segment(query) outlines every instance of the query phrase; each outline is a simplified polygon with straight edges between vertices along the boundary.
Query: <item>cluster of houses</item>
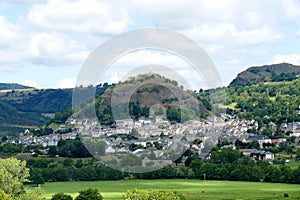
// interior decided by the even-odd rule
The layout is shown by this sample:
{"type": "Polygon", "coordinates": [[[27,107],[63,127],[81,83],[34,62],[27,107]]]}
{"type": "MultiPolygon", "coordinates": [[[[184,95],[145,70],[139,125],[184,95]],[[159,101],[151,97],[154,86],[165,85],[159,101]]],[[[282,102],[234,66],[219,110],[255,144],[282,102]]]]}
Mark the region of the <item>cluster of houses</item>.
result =
{"type": "Polygon", "coordinates": [[[48,135],[41,136],[37,136],[29,135],[30,133],[28,129],[26,129],[24,133],[26,134],[21,133],[19,137],[17,138],[12,138],[7,141],[7,142],[15,144],[34,145],[41,145],[44,147],[53,146],[57,146],[59,140],[71,140],[75,139],[78,134],[76,131],[68,133],[62,134],[56,133],[48,135]]]}
{"type": "Polygon", "coordinates": [[[163,160],[169,160],[169,155],[165,152],[174,152],[180,155],[186,150],[198,135],[204,135],[203,133],[208,126],[205,122],[195,121],[191,121],[187,124],[175,123],[171,123],[159,116],[157,116],[155,121],[148,119],[141,119],[137,121],[133,121],[132,119],[116,120],[116,127],[102,126],[95,121],[88,120],[80,121],[79,124],[81,136],[84,141],[97,139],[100,142],[105,142],[105,154],[112,154],[116,155],[129,153],[138,156],[140,156],[152,153],[155,155],[155,158],[159,158],[163,160]]]}
{"type": "MultiPolygon", "coordinates": [[[[253,120],[249,121],[231,117],[228,114],[221,117],[213,117],[203,121],[191,121],[186,124],[179,124],[181,123],[172,124],[168,121],[162,119],[164,118],[157,117],[155,122],[148,119],[141,119],[135,122],[131,119],[119,120],[115,123],[118,125],[114,128],[108,127],[102,127],[95,121],[90,121],[86,120],[80,122],[81,132],[83,138],[98,139],[106,144],[105,150],[105,154],[112,154],[116,155],[121,154],[131,153],[138,156],[154,153],[156,159],[160,158],[165,159],[168,157],[165,152],[174,151],[180,154],[181,153],[188,148],[190,148],[199,154],[201,158],[208,159],[212,148],[214,146],[221,140],[226,138],[234,144],[237,139],[247,143],[256,139],[262,148],[264,143],[270,143],[274,142],[279,143],[286,141],[285,139],[277,139],[273,141],[267,136],[251,134],[247,133],[249,129],[258,129],[258,123],[253,120]],[[124,135],[134,135],[137,134],[137,138],[132,140],[124,139],[124,135]],[[197,144],[191,144],[197,137],[201,142],[197,144]],[[133,144],[139,148],[132,150],[128,147],[133,144]],[[158,149],[155,145],[155,143],[162,147],[158,149]]],[[[262,155],[256,158],[261,159],[271,162],[274,158],[271,152],[266,152],[264,155],[261,151],[262,155]]],[[[249,155],[255,151],[253,148],[249,154],[249,155]]],[[[145,160],[154,161],[148,158],[145,160]]]]}
{"type": "MultiPolygon", "coordinates": [[[[258,130],[258,123],[254,120],[242,120],[226,114],[219,117],[211,117],[202,121],[190,121],[186,123],[171,123],[162,116],[156,116],[155,120],[151,119],[141,119],[137,121],[130,119],[117,120],[115,127],[100,125],[97,120],[77,120],[71,117],[67,121],[63,126],[72,125],[78,127],[71,132],[63,134],[56,133],[39,137],[30,135],[28,129],[17,138],[10,139],[6,142],[17,144],[50,146],[56,146],[60,140],[64,140],[75,139],[78,134],[86,141],[92,139],[105,144],[104,155],[112,154],[116,155],[129,153],[140,157],[144,155],[154,154],[156,160],[159,158],[164,159],[169,162],[170,156],[166,152],[174,152],[179,155],[189,148],[196,152],[204,159],[208,159],[212,148],[220,141],[225,139],[233,144],[238,140],[246,142],[258,141],[261,149],[268,143],[278,145],[286,142],[286,138],[271,139],[267,136],[254,134],[249,133],[249,130],[258,130]],[[196,139],[202,142],[192,143],[196,139]]],[[[271,162],[274,160],[274,153],[250,149],[240,151],[245,155],[271,162]]],[[[300,137],[300,122],[294,123],[282,124],[280,128],[285,132],[289,131],[291,136],[300,137]]],[[[275,124],[269,123],[270,130],[276,129],[275,124]]],[[[144,162],[153,162],[153,159],[147,158],[144,162]]],[[[234,145],[228,145],[223,148],[231,147],[235,149],[234,145]]]]}
{"type": "Polygon", "coordinates": [[[294,122],[290,123],[283,123],[280,127],[281,130],[287,133],[288,132],[289,132],[291,136],[300,137],[300,122],[294,122]]]}

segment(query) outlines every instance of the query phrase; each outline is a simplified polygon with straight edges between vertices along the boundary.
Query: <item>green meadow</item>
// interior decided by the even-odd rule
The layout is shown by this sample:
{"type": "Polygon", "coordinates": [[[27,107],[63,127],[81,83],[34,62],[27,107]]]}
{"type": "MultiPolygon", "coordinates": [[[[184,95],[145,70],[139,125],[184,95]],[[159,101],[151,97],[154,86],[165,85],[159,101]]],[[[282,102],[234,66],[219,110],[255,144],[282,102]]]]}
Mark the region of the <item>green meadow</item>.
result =
{"type": "Polygon", "coordinates": [[[234,199],[244,200],[249,199],[292,199],[300,199],[300,184],[294,184],[269,183],[259,182],[246,182],[224,181],[213,181],[173,179],[160,179],[158,180],[122,180],[116,181],[72,182],[61,182],[45,183],[42,187],[45,197],[49,200],[54,193],[62,192],[70,194],[74,197],[78,194],[78,191],[90,188],[97,188],[105,199],[121,199],[123,194],[128,190],[135,188],[140,189],[147,189],[164,190],[175,191],[185,196],[187,200],[207,199],[216,200],[221,199],[225,200],[234,199]],[[289,196],[284,198],[285,193],[289,196]]]}

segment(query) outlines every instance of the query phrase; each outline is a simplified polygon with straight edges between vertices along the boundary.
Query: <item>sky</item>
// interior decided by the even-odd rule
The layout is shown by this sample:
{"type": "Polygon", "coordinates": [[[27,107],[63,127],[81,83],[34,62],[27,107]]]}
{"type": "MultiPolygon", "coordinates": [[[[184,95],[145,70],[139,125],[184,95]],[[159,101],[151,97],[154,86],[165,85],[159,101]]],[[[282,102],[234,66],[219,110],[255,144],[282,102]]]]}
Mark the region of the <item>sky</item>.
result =
{"type": "MultiPolygon", "coordinates": [[[[0,1],[0,82],[13,83],[18,83],[39,88],[67,88],[74,87],[79,72],[86,59],[99,45],[120,34],[137,29],[153,27],[172,30],[189,38],[202,47],[214,64],[225,87],[241,72],[249,67],[283,62],[300,65],[300,0],[241,0],[211,1],[191,0],[187,1],[169,0],[128,0],[124,1],[116,0],[19,0],[11,0],[9,1],[0,1]]],[[[203,86],[199,77],[194,74],[190,65],[171,53],[152,50],[141,50],[123,56],[113,63],[103,78],[98,81],[117,82],[124,78],[129,69],[134,71],[134,67],[154,64],[163,65],[173,68],[190,84],[192,89],[197,89],[203,86]]]]}

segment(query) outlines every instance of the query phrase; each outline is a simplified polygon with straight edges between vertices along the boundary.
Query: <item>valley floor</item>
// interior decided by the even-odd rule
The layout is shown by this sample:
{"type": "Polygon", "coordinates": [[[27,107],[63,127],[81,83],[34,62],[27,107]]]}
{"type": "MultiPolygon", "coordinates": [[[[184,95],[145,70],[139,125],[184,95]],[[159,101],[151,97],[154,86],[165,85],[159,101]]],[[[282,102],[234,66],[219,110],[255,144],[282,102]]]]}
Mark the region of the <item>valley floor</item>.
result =
{"type": "Polygon", "coordinates": [[[62,192],[70,194],[74,197],[78,194],[78,191],[90,188],[97,188],[105,199],[121,199],[123,194],[127,191],[135,188],[140,189],[147,189],[164,190],[175,191],[185,196],[187,200],[208,199],[208,200],[229,199],[271,199],[300,199],[300,184],[294,184],[269,183],[259,182],[240,182],[232,181],[194,180],[172,179],[161,179],[157,180],[127,180],[111,181],[79,182],[61,182],[45,183],[42,187],[45,193],[45,197],[49,200],[54,193],[62,192]],[[284,198],[284,194],[288,194],[288,198],[284,198]]]}

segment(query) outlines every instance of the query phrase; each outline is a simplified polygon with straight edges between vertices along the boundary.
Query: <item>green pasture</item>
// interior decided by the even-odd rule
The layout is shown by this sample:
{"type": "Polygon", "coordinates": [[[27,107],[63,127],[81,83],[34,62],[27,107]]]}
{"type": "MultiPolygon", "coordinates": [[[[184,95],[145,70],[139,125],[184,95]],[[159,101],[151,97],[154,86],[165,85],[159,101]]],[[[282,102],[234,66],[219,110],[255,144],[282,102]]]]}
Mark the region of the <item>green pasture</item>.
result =
{"type": "Polygon", "coordinates": [[[173,179],[160,179],[158,180],[129,180],[84,182],[63,182],[45,183],[42,187],[45,197],[49,199],[55,193],[62,192],[70,194],[74,197],[78,194],[78,191],[90,188],[97,188],[105,199],[121,199],[123,194],[128,190],[135,188],[142,189],[147,189],[164,190],[175,191],[184,195],[189,200],[205,199],[212,200],[225,199],[223,200],[236,199],[242,200],[251,199],[300,199],[300,185],[294,184],[267,183],[261,182],[246,182],[224,181],[213,181],[173,179]],[[286,192],[289,197],[285,198],[283,197],[286,192]]]}

